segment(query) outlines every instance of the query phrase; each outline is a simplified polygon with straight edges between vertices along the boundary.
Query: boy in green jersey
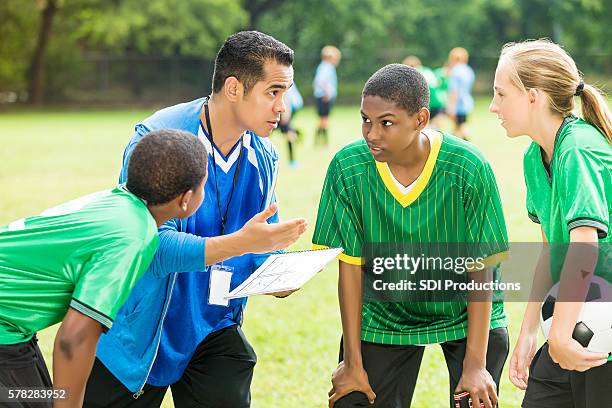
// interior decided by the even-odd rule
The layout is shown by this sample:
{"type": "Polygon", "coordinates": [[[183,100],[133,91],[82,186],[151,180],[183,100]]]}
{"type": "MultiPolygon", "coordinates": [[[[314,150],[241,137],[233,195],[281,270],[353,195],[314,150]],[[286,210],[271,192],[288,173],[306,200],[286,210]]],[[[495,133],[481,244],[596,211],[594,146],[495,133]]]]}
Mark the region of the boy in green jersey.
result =
{"type": "MultiPolygon", "coordinates": [[[[149,265],[157,248],[157,228],[169,219],[188,216],[198,208],[203,199],[203,187],[207,171],[207,153],[203,144],[191,134],[173,130],[160,130],[147,136],[135,149],[130,163],[128,182],[113,189],[91,194],[47,210],[40,215],[18,220],[0,228],[0,386],[4,388],[52,387],[50,377],[35,337],[36,332],[61,321],[54,345],[54,386],[59,389],[57,406],[81,406],[85,383],[93,363],[97,341],[102,332],[111,327],[114,316],[136,282],[149,265]]],[[[16,398],[16,406],[30,406],[28,400],[16,398]]]]}
{"type": "MultiPolygon", "coordinates": [[[[57,389],[54,407],[82,407],[85,386],[94,361],[97,342],[102,332],[110,328],[119,309],[140,277],[148,269],[158,246],[158,227],[173,218],[183,219],[193,214],[203,201],[208,162],[206,149],[201,141],[191,133],[168,128],[151,132],[142,139],[132,152],[128,168],[127,183],[110,190],[94,193],[47,210],[38,216],[18,220],[0,228],[0,392],[28,387],[48,388],[52,386],[50,377],[42,355],[37,345],[36,332],[61,321],[56,337],[53,354],[53,385],[57,389]]],[[[278,206],[274,204],[253,217],[238,231],[223,236],[207,238],[204,250],[206,263],[214,263],[247,253],[262,253],[284,248],[294,242],[301,233],[291,222],[268,224],[267,219],[274,215],[278,206]]],[[[31,403],[14,393],[16,406],[49,406],[51,402],[31,403]]],[[[10,395],[0,395],[1,402],[10,395]]]]}
{"type": "MultiPolygon", "coordinates": [[[[507,234],[497,186],[491,167],[483,156],[474,146],[451,135],[427,129],[429,93],[425,78],[416,69],[393,63],[377,71],[365,84],[361,107],[363,140],[351,143],[336,154],[329,166],[321,198],[313,241],[314,246],[344,247],[344,253],[340,256],[339,297],[343,331],[340,364],[333,374],[330,406],[347,407],[375,406],[389,408],[410,406],[425,344],[440,343],[445,356],[450,376],[450,393],[467,390],[475,401],[481,400],[487,408],[496,404],[500,376],[508,351],[507,325],[502,302],[481,301],[425,302],[370,302],[363,299],[364,276],[362,270],[364,245],[370,243],[431,243],[482,244],[483,270],[470,272],[470,277],[484,276],[490,267],[496,268],[507,249],[507,234]]],[[[454,407],[451,394],[449,404],[454,407]]]]}

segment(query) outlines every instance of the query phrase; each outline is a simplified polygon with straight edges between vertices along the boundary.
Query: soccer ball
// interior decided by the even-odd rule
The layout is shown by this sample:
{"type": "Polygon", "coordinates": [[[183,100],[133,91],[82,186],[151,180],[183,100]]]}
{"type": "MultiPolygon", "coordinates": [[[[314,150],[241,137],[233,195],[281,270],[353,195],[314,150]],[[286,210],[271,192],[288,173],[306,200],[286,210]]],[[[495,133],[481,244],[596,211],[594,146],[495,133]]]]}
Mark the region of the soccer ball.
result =
{"type": "MultiPolygon", "coordinates": [[[[594,352],[602,352],[612,354],[612,292],[610,289],[610,284],[604,279],[595,275],[591,281],[587,296],[574,329],[572,336],[575,340],[588,350],[594,352]]],[[[559,283],[556,283],[551,289],[546,296],[541,309],[540,319],[541,327],[545,337],[548,338],[552,322],[553,312],[559,289],[559,283]]]]}

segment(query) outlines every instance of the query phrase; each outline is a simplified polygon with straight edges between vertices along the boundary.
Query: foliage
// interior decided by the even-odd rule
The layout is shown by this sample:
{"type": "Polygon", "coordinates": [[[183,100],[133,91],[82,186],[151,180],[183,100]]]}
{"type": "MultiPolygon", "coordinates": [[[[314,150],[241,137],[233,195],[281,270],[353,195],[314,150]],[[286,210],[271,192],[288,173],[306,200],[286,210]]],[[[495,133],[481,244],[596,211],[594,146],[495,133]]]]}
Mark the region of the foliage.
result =
{"type": "Polygon", "coordinates": [[[74,10],[74,18],[77,23],[77,36],[91,49],[101,49],[116,52],[130,51],[143,54],[197,56],[210,58],[214,56],[220,43],[230,34],[247,22],[247,16],[238,0],[151,0],[144,2],[137,0],[124,0],[107,2],[89,1],[90,5],[74,10]]]}
{"type": "MultiPolygon", "coordinates": [[[[333,43],[343,51],[343,59],[338,71],[342,92],[357,89],[372,72],[383,64],[401,61],[407,54],[416,54],[427,65],[434,67],[443,65],[452,46],[463,46],[470,51],[472,64],[480,75],[493,72],[502,44],[507,42],[534,38],[549,37],[565,46],[575,58],[582,71],[612,76],[611,8],[608,0],[266,0],[68,0],[61,0],[54,20],[45,64],[48,100],[69,99],[77,86],[80,93],[99,92],[103,86],[131,88],[134,97],[140,94],[139,74],[130,73],[130,61],[199,59],[201,64],[209,65],[221,43],[231,33],[241,29],[253,28],[272,34],[296,50],[296,80],[306,97],[309,93],[313,72],[319,61],[320,47],[333,43]],[[90,63],[93,57],[123,61],[122,74],[102,80],[95,77],[102,68],[90,63]],[[84,77],[93,77],[88,81],[74,81],[84,77]]],[[[33,54],[40,24],[40,14],[48,0],[2,0],[0,7],[0,91],[21,91],[27,88],[28,66],[33,54]]],[[[166,76],[164,64],[147,66],[148,72],[158,72],[157,79],[166,76]]],[[[210,75],[210,68],[201,74],[210,75]]]]}

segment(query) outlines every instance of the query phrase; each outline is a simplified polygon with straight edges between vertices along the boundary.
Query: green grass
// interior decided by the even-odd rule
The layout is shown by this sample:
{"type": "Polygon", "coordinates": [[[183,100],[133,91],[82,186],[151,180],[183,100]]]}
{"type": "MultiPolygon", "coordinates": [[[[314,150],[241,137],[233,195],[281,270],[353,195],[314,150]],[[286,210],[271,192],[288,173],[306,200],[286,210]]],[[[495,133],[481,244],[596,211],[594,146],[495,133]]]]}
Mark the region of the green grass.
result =
{"type": "MultiPolygon", "coordinates": [[[[0,114],[0,189],[3,193],[0,202],[0,225],[23,216],[35,214],[53,205],[84,194],[109,187],[116,182],[124,146],[130,136],[134,124],[150,114],[151,110],[128,111],[68,111],[18,112],[0,114]]],[[[257,351],[258,359],[252,389],[254,408],[285,406],[294,407],[325,407],[331,374],[336,365],[341,330],[336,292],[336,265],[329,267],[297,293],[284,300],[264,296],[251,299],[245,318],[245,332],[257,351]]],[[[282,157],[280,177],[277,186],[281,218],[304,216],[310,221],[309,230],[291,249],[309,249],[320,191],[328,163],[335,152],[348,142],[360,137],[360,118],[357,107],[336,107],[331,118],[330,148],[313,148],[312,137],[316,121],[313,109],[306,109],[296,117],[298,126],[304,130],[306,138],[296,149],[301,168],[293,171],[286,166],[286,145],[278,133],[272,137],[282,157]]],[[[507,139],[495,116],[486,112],[488,100],[479,99],[476,110],[470,120],[474,143],[479,146],[493,166],[500,188],[511,241],[537,241],[539,236],[537,227],[527,219],[524,206],[525,192],[522,171],[522,154],[528,142],[526,138],[515,140],[507,139]]],[[[439,346],[431,346],[426,350],[413,402],[414,407],[446,406],[448,391],[447,372],[439,346]]],[[[504,407],[519,407],[523,394],[511,385],[505,372],[502,379],[501,398],[504,407]]],[[[524,304],[507,304],[512,346],[515,340],[523,312],[524,304]]],[[[40,333],[41,346],[50,367],[54,335],[57,327],[52,327],[40,333]]],[[[171,399],[168,394],[163,407],[172,407],[171,399]]]]}

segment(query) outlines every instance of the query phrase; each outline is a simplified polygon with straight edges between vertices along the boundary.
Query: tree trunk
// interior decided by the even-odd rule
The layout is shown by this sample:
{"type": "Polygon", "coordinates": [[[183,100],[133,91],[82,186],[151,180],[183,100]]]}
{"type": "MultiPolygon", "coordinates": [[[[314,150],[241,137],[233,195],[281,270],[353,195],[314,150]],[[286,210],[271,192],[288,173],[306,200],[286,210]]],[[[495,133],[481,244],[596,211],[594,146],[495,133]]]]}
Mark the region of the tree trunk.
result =
{"type": "Polygon", "coordinates": [[[46,4],[42,12],[41,21],[36,47],[30,65],[29,72],[30,76],[29,81],[29,101],[31,104],[38,105],[42,104],[44,99],[45,56],[51,33],[52,22],[57,9],[57,0],[47,0],[46,4]]]}

